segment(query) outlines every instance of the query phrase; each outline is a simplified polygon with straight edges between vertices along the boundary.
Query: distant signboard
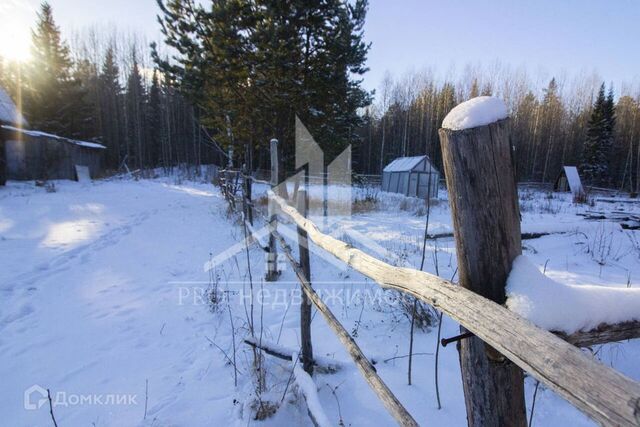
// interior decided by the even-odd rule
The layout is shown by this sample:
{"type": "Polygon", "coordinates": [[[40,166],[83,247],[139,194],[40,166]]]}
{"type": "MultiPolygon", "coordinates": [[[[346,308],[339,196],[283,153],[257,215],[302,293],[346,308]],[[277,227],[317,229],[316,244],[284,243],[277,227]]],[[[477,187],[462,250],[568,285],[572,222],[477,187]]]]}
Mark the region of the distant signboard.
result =
{"type": "Polygon", "coordinates": [[[75,165],[76,175],[76,179],[77,181],[82,183],[87,182],[91,182],[90,172],[88,167],[87,166],[79,165],[75,165]]]}

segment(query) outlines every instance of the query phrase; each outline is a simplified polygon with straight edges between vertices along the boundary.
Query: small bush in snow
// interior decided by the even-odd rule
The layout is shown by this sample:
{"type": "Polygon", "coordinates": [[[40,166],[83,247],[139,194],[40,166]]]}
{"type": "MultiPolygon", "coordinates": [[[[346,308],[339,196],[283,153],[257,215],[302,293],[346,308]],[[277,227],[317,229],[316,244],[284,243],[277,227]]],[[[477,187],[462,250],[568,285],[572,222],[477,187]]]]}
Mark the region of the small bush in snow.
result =
{"type": "Polygon", "coordinates": [[[588,236],[586,244],[586,252],[591,255],[592,259],[602,267],[611,261],[616,262],[628,254],[632,249],[625,251],[622,247],[622,241],[614,237],[616,233],[622,232],[618,225],[602,221],[598,227],[588,236]]]}

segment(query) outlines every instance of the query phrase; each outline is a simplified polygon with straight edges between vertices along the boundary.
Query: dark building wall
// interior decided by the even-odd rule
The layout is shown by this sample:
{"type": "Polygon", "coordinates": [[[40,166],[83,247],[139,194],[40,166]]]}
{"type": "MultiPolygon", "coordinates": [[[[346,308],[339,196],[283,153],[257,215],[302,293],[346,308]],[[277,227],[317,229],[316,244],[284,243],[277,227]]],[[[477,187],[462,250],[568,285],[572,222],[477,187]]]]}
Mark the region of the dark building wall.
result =
{"type": "Polygon", "coordinates": [[[12,180],[63,179],[76,180],[75,165],[84,165],[89,167],[92,178],[98,177],[101,172],[101,161],[102,149],[96,149],[85,147],[60,139],[33,136],[19,133],[4,132],[5,138],[3,151],[6,158],[6,178],[12,180]]]}

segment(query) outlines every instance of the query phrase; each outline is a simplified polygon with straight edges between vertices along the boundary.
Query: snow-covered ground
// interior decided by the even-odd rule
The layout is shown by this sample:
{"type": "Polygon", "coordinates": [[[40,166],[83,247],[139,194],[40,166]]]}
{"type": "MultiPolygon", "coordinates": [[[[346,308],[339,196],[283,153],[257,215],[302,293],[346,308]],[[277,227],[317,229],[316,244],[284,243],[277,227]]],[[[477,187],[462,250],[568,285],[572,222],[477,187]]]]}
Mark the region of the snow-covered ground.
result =
{"type": "MultiPolygon", "coordinates": [[[[37,388],[26,403],[24,391],[35,385],[51,390],[54,415],[61,426],[89,425],[104,426],[310,425],[300,389],[292,383],[291,362],[265,356],[266,386],[260,397],[280,409],[265,421],[253,421],[256,392],[252,349],[243,342],[251,317],[261,338],[292,349],[299,348],[299,291],[292,271],[284,265],[279,282],[264,283],[264,254],[255,244],[249,248],[249,271],[243,231],[214,186],[165,178],[153,180],[114,180],[91,183],[57,182],[55,194],[22,182],[0,187],[0,350],[0,424],[16,426],[51,425],[49,405],[37,388]],[[204,271],[204,264],[223,253],[222,259],[211,272],[204,271]],[[251,284],[257,299],[252,312],[248,297],[251,284]],[[238,385],[234,386],[234,342],[238,385]],[[25,403],[34,404],[38,409],[25,409],[25,403]]],[[[408,320],[391,294],[355,272],[343,268],[312,246],[311,264],[313,285],[370,358],[387,384],[421,424],[463,426],[466,421],[456,346],[440,348],[440,388],[442,408],[438,411],[434,383],[435,328],[416,333],[413,385],[407,386],[408,320]]],[[[527,192],[522,194],[523,232],[559,232],[524,242],[526,256],[551,279],[564,284],[635,288],[640,280],[640,232],[623,230],[616,223],[587,221],[577,214],[586,210],[639,210],[634,204],[599,203],[591,207],[574,206],[566,196],[527,192]]],[[[333,234],[393,264],[419,266],[425,219],[423,202],[377,192],[375,210],[365,210],[330,226],[333,234]]],[[[314,310],[312,329],[314,353],[341,364],[339,372],[313,374],[320,402],[330,422],[336,425],[395,425],[324,321],[314,310]]],[[[539,388],[533,421],[537,426],[594,425],[590,420],[549,390],[539,388]]],[[[640,381],[640,343],[633,341],[584,350],[632,378],[640,381]]],[[[456,268],[455,249],[452,237],[428,241],[425,269],[450,280],[456,268]]],[[[431,210],[429,233],[438,234],[452,232],[445,194],[431,210]]],[[[442,337],[457,335],[458,325],[444,317],[442,337]]],[[[536,381],[526,380],[526,394],[529,409],[536,381]]],[[[293,230],[282,224],[283,235],[293,235],[293,230]]]]}

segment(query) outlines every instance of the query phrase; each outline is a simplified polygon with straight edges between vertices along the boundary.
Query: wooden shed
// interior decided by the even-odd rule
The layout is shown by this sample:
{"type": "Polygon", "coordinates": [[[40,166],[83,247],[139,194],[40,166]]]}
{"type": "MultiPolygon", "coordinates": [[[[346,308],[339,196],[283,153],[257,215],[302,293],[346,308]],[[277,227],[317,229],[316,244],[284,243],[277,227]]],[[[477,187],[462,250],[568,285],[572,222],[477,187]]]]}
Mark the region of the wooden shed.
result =
{"type": "Polygon", "coordinates": [[[91,178],[100,176],[102,156],[105,146],[96,143],[74,140],[42,132],[3,125],[0,129],[0,139],[3,141],[6,179],[15,180],[35,180],[62,179],[77,180],[75,165],[88,166],[91,178]]]}
{"type": "Polygon", "coordinates": [[[564,166],[554,184],[554,191],[566,192],[570,191],[573,195],[574,202],[581,202],[585,201],[586,193],[581,181],[578,170],[575,166],[564,166]]]}
{"type": "Polygon", "coordinates": [[[425,198],[429,196],[435,197],[437,194],[440,176],[439,171],[433,166],[427,155],[407,157],[396,158],[383,169],[382,180],[382,190],[385,191],[398,193],[413,197],[425,198]]]}

